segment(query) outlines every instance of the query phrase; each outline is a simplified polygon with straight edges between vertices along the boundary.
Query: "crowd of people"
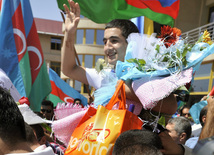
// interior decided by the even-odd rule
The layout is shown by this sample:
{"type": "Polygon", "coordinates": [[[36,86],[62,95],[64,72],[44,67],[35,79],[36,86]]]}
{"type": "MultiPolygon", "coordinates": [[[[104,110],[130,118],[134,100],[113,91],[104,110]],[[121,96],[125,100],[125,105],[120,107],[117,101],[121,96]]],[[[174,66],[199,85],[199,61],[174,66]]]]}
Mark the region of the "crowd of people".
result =
{"type": "MultiPolygon", "coordinates": [[[[177,104],[176,95],[172,92],[158,100],[147,104],[142,101],[141,97],[144,92],[135,88],[141,89],[140,85],[144,84],[144,79],[138,79],[137,81],[127,80],[125,83],[125,90],[127,107],[132,104],[136,106],[133,112],[144,122],[142,129],[130,130],[124,132],[119,135],[115,142],[112,153],[114,155],[118,155],[122,154],[127,155],[137,155],[141,154],[146,155],[159,155],[163,154],[176,155],[189,155],[196,154],[202,150],[202,154],[213,154],[213,147],[205,147],[214,143],[214,96],[208,96],[203,98],[208,104],[201,110],[199,118],[201,125],[200,131],[196,135],[194,128],[194,122],[189,111],[191,107],[185,106],[177,110],[177,104]],[[156,120],[164,117],[164,123],[161,124],[156,120]],[[180,114],[176,117],[172,117],[178,110],[180,114]],[[154,127],[159,129],[154,130],[154,127]]],[[[49,155],[54,154],[61,155],[65,154],[67,146],[56,136],[52,130],[52,124],[43,122],[31,124],[26,123],[24,118],[12,96],[6,89],[0,87],[0,154],[35,155],[40,154],[49,155]]],[[[68,0],[70,7],[64,5],[66,14],[65,25],[65,32],[62,50],[62,72],[67,76],[73,79],[92,86],[97,90],[101,88],[110,81],[104,77],[93,69],[85,68],[76,64],[74,44],[75,44],[75,35],[77,30],[77,26],[80,19],[80,9],[78,3],[68,0]]],[[[128,45],[127,38],[132,33],[139,33],[138,28],[130,20],[116,19],[107,24],[104,33],[104,51],[109,65],[114,66],[110,69],[105,70],[112,76],[116,77],[115,68],[117,61],[123,61],[126,54],[126,49],[128,45]]],[[[41,111],[36,113],[38,117],[54,122],[56,118],[54,114],[54,107],[52,102],[48,100],[44,100],[41,104],[41,111]]],[[[81,105],[81,99],[75,99],[75,104],[81,105]]],[[[113,87],[117,87],[118,82],[116,81],[113,87]]],[[[187,83],[191,80],[181,79],[187,83]]]]}
{"type": "MultiPolygon", "coordinates": [[[[115,143],[112,154],[116,155],[125,154],[143,154],[148,155],[175,154],[188,155],[197,154],[200,149],[204,150],[203,154],[209,154],[213,153],[214,133],[213,128],[213,120],[214,98],[211,96],[207,99],[208,105],[203,108],[200,113],[200,119],[202,128],[200,134],[196,136],[192,134],[192,125],[194,124],[188,111],[186,113],[184,118],[182,110],[187,106],[182,107],[179,116],[169,119],[165,126],[158,132],[154,132],[147,128],[142,127],[142,129],[128,130],[119,135],[115,143]]],[[[24,121],[25,119],[19,109],[17,104],[14,100],[9,92],[0,86],[0,124],[1,122],[0,131],[0,154],[30,154],[34,155],[41,154],[52,154],[63,155],[66,150],[66,145],[59,141],[49,129],[49,126],[51,130],[51,124],[38,123],[36,124],[28,124],[24,121]]],[[[48,120],[54,121],[54,111],[53,102],[46,100],[42,101],[40,116],[37,112],[37,116],[48,120]]]]}

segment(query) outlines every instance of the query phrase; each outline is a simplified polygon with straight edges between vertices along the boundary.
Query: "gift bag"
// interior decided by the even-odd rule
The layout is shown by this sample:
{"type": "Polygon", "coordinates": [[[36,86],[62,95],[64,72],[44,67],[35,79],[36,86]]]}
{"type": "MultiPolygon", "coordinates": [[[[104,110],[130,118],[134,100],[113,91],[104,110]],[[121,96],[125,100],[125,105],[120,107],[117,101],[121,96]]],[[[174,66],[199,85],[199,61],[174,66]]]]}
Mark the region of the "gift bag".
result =
{"type": "Polygon", "coordinates": [[[122,132],[133,129],[141,129],[143,122],[134,114],[126,109],[126,101],[124,81],[121,80],[113,96],[109,102],[105,107],[100,105],[99,105],[97,109],[90,107],[77,126],[74,131],[70,139],[69,144],[65,153],[65,155],[93,155],[102,155],[111,154],[113,149],[114,144],[117,138],[122,132]],[[115,104],[119,104],[118,109],[111,109],[115,104]],[[118,97],[119,92],[121,92],[121,98],[118,97]]]}

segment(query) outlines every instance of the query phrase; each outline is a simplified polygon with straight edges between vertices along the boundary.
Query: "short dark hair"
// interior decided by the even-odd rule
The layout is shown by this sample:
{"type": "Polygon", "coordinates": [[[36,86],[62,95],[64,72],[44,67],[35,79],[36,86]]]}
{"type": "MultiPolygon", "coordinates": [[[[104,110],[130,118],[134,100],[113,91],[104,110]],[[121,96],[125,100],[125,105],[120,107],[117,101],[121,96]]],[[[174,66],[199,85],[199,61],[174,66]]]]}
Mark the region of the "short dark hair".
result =
{"type": "Polygon", "coordinates": [[[75,98],[73,103],[77,102],[76,101],[80,101],[80,104],[82,102],[81,99],[77,98],[76,99],[75,98]]]}
{"type": "Polygon", "coordinates": [[[24,119],[16,103],[11,95],[8,91],[1,87],[0,88],[0,136],[3,141],[9,145],[11,144],[14,145],[17,143],[26,141],[26,137],[25,124],[24,119]]]}
{"type": "Polygon", "coordinates": [[[39,124],[33,124],[35,125],[30,125],[34,131],[36,135],[37,140],[39,141],[44,135],[44,131],[41,125],[39,124]]]}
{"type": "Polygon", "coordinates": [[[206,106],[202,108],[200,112],[199,119],[200,122],[202,127],[204,126],[204,122],[202,120],[203,116],[206,116],[208,108],[208,106],[206,106]]]}
{"type": "Polygon", "coordinates": [[[181,107],[179,111],[181,116],[183,115],[183,109],[188,108],[186,109],[190,109],[190,106],[186,105],[185,105],[181,107]]]}
{"type": "Polygon", "coordinates": [[[43,100],[41,104],[42,105],[47,106],[51,106],[53,110],[54,107],[53,102],[52,102],[49,100],[43,100]]]}
{"type": "Polygon", "coordinates": [[[38,143],[36,136],[34,133],[33,128],[29,125],[26,123],[25,122],[26,135],[26,139],[29,145],[31,146],[38,143]]]}
{"type": "Polygon", "coordinates": [[[137,27],[132,21],[124,19],[115,19],[113,20],[106,25],[105,29],[112,28],[119,28],[121,31],[123,36],[127,39],[129,35],[129,34],[134,33],[139,33],[139,29],[137,27]]]}
{"type": "Polygon", "coordinates": [[[136,129],[134,130],[129,130],[122,133],[117,139],[114,146],[113,151],[113,155],[121,155],[126,153],[131,154],[137,154],[142,153],[146,155],[147,154],[161,154],[159,149],[163,148],[162,147],[162,143],[160,138],[156,133],[146,130],[140,130],[136,129]],[[153,152],[155,153],[152,153],[153,152]]]}

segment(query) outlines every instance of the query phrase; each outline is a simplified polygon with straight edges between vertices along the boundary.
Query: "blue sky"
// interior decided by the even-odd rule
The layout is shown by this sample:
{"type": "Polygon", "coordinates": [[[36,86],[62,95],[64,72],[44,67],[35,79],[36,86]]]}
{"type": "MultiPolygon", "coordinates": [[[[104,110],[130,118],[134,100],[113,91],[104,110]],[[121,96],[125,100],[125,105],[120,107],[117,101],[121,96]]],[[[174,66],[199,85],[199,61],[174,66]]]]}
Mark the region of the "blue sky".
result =
{"type": "Polygon", "coordinates": [[[34,17],[38,18],[49,19],[58,21],[62,21],[62,18],[59,10],[57,4],[57,0],[30,0],[32,10],[33,14],[34,17]]]}

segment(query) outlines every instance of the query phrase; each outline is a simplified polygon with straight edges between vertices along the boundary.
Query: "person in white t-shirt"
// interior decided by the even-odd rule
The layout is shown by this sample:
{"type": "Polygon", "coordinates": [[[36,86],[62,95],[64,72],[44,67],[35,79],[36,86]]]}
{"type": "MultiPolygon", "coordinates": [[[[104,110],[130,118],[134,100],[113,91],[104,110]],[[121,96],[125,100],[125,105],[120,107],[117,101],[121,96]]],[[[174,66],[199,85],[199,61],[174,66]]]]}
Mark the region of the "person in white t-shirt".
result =
{"type": "MultiPolygon", "coordinates": [[[[96,89],[99,89],[108,82],[108,79],[99,75],[94,69],[85,68],[76,64],[74,44],[75,44],[75,36],[77,28],[80,18],[80,9],[79,4],[72,1],[73,0],[68,0],[70,5],[70,9],[64,4],[66,15],[65,23],[64,28],[65,26],[65,32],[63,44],[61,51],[62,53],[61,62],[61,68],[63,73],[70,78],[92,86],[96,89]]],[[[104,36],[103,40],[104,44],[104,52],[106,56],[107,60],[109,64],[115,66],[118,60],[124,61],[124,57],[126,53],[126,50],[128,43],[126,39],[132,33],[139,33],[139,31],[135,24],[128,20],[116,19],[107,24],[104,32],[104,36]]],[[[175,96],[172,94],[157,103],[152,109],[153,110],[158,112],[160,111],[167,114],[173,114],[176,112],[177,104],[175,96]]],[[[135,101],[135,105],[137,106],[136,110],[138,110],[136,114],[140,112],[142,108],[142,104],[137,97],[134,92],[131,85],[131,81],[126,81],[126,98],[135,101]]],[[[107,72],[112,72],[113,76],[116,76],[111,69],[107,72]]]]}

